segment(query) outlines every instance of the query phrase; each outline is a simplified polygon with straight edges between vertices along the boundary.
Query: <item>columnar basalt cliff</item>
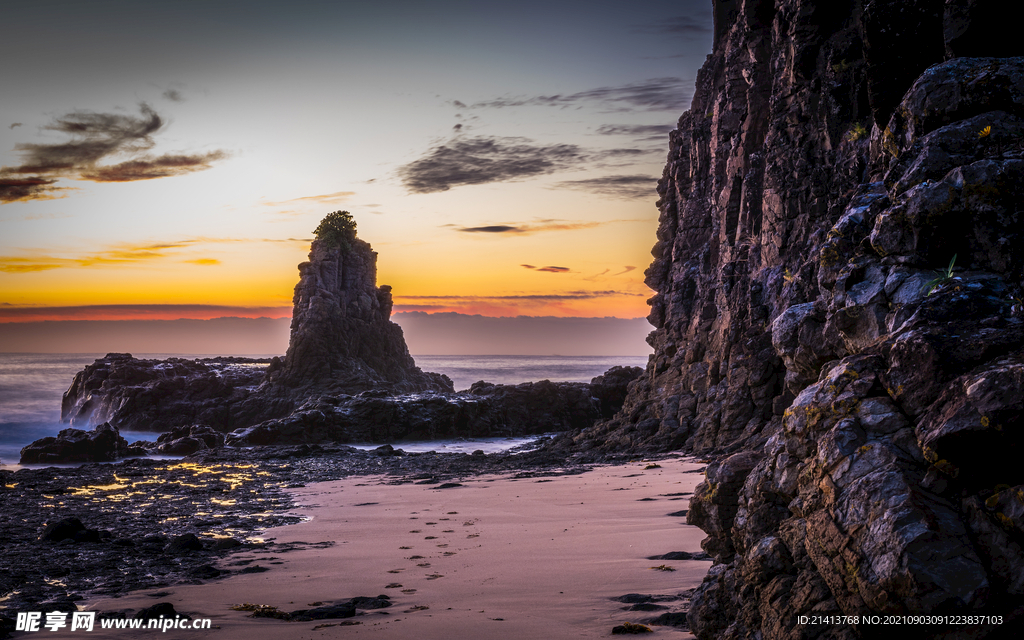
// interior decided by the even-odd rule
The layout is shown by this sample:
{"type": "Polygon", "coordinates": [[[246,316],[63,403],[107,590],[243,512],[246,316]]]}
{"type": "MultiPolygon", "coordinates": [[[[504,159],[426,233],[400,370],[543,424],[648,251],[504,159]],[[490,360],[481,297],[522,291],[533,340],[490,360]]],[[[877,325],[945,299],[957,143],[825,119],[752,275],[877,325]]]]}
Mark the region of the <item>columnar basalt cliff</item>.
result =
{"type": "Polygon", "coordinates": [[[981,617],[969,624],[903,627],[902,632],[927,637],[999,637],[1024,623],[1024,419],[1024,292],[1024,58],[1000,57],[1023,53],[995,2],[959,0],[814,1],[806,0],[715,0],[714,51],[700,72],[692,105],[671,135],[668,161],[659,188],[660,225],[646,282],[657,292],[650,302],[655,354],[616,418],[555,443],[574,450],[682,450],[715,456],[688,514],[709,535],[703,546],[717,561],[693,600],[688,622],[699,638],[872,638],[882,627],[863,623],[865,615],[963,613],[1001,616],[1002,625],[981,617]],[[827,615],[861,616],[859,625],[827,615]]]}

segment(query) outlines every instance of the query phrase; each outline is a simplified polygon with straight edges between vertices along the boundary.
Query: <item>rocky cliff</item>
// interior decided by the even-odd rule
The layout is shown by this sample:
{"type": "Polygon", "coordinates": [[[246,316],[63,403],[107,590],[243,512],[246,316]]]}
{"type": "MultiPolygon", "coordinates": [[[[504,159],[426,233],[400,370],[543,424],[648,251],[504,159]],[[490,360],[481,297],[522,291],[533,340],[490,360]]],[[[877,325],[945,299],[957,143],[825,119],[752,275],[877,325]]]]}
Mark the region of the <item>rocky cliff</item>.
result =
{"type": "Polygon", "coordinates": [[[1021,319],[1024,258],[1024,58],[1002,57],[1024,53],[998,3],[981,0],[825,1],[715,0],[714,49],[698,75],[695,98],[671,135],[668,161],[659,188],[660,223],[646,282],[657,292],[650,302],[655,354],[616,418],[563,439],[555,446],[597,451],[675,449],[717,456],[691,505],[689,520],[709,533],[703,546],[717,561],[693,601],[689,623],[699,638],[872,638],[882,627],[863,623],[869,614],[993,614],[964,625],[913,625],[900,631],[927,637],[997,637],[1021,626],[1024,609],[1024,473],[1018,459],[1024,444],[1024,324],[1021,319]]]}

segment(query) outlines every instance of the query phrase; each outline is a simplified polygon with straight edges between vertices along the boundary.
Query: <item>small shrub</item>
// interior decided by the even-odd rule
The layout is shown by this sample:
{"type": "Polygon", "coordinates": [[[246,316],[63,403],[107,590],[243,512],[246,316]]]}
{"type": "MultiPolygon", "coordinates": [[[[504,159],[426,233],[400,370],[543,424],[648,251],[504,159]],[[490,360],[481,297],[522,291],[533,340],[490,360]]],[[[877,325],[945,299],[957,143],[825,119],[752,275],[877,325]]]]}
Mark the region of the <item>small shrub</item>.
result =
{"type": "Polygon", "coordinates": [[[334,211],[325,216],[313,233],[320,240],[331,246],[340,246],[343,250],[347,250],[356,234],[356,223],[349,211],[334,211]]]}
{"type": "Polygon", "coordinates": [[[846,136],[846,140],[850,142],[854,142],[863,138],[869,133],[862,123],[854,123],[847,132],[846,136]]]}

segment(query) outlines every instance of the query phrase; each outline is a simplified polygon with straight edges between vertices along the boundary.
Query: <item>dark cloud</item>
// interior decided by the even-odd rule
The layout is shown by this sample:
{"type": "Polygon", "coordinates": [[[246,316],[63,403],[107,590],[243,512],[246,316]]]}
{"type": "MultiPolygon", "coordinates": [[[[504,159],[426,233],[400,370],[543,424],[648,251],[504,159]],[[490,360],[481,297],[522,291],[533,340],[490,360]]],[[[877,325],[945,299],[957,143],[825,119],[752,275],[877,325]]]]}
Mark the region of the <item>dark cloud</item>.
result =
{"type": "Polygon", "coordinates": [[[597,158],[626,158],[635,157],[651,153],[651,150],[632,148],[616,148],[599,151],[596,155],[597,158]]]}
{"type": "Polygon", "coordinates": [[[571,271],[568,267],[555,266],[547,266],[535,269],[540,272],[563,273],[571,271]]]}
{"type": "Polygon", "coordinates": [[[538,145],[525,138],[495,137],[476,137],[463,139],[455,139],[432,148],[421,158],[401,167],[398,171],[406,188],[413,193],[430,193],[444,191],[456,186],[499,182],[552,173],[572,163],[581,161],[584,157],[580,148],[572,144],[538,145]]]}
{"type": "Polygon", "coordinates": [[[661,34],[683,36],[702,36],[711,33],[712,27],[710,21],[698,19],[691,16],[676,16],[676,17],[660,20],[656,23],[638,26],[634,29],[634,33],[661,34]]]}
{"type": "Polygon", "coordinates": [[[49,199],[58,197],[55,193],[64,189],[52,186],[57,181],[38,177],[17,178],[11,177],[5,177],[0,173],[0,203],[8,203],[20,201],[49,199]]]}
{"type": "Polygon", "coordinates": [[[211,168],[211,163],[225,158],[227,154],[221,150],[209,153],[193,155],[175,155],[167,154],[158,157],[133,160],[109,166],[98,167],[90,171],[80,172],[81,179],[97,182],[123,182],[170,177],[211,168]]]}
{"type": "Polygon", "coordinates": [[[519,266],[529,269],[536,269],[537,267],[533,265],[526,264],[522,264],[519,266]]]}
{"type": "Polygon", "coordinates": [[[547,219],[529,223],[503,224],[472,227],[462,227],[452,224],[446,224],[440,226],[453,228],[457,231],[473,233],[508,234],[530,234],[551,231],[567,231],[593,228],[606,223],[604,222],[576,222],[552,219],[547,219]]]}
{"type": "Polygon", "coordinates": [[[504,225],[490,225],[492,226],[470,227],[457,228],[457,230],[462,232],[481,233],[523,233],[525,230],[519,227],[504,225]]]}
{"type": "Polygon", "coordinates": [[[182,94],[177,90],[173,89],[168,89],[162,94],[165,99],[175,102],[184,102],[184,98],[182,94]]]}
{"type": "Polygon", "coordinates": [[[20,166],[0,168],[0,202],[53,198],[58,189],[52,186],[58,177],[103,182],[120,182],[168,177],[210,168],[210,163],[228,156],[223,150],[200,154],[168,154],[153,156],[145,153],[156,145],[153,136],[164,127],[164,120],[147,104],[141,103],[139,116],[122,114],[79,111],[60,117],[44,128],[67,135],[71,140],[54,144],[16,144],[15,149],[23,155],[20,166]],[[99,165],[101,161],[114,155],[129,156],[128,160],[112,165],[99,165]]]}
{"type": "Polygon", "coordinates": [[[661,140],[665,139],[667,135],[673,128],[671,125],[603,125],[597,129],[597,133],[601,135],[620,135],[633,137],[648,140],[656,139],[661,140]]]}
{"type": "Polygon", "coordinates": [[[9,125],[9,129],[13,129],[17,127],[23,126],[22,123],[18,122],[16,122],[9,125]]]}
{"type": "Polygon", "coordinates": [[[623,274],[628,273],[636,269],[636,267],[634,266],[624,266],[624,270],[618,273],[612,275],[616,276],[623,275],[623,274]]]}
{"type": "Polygon", "coordinates": [[[560,188],[580,190],[596,194],[628,199],[641,198],[650,198],[656,195],[657,178],[649,175],[614,175],[596,178],[572,181],[565,181],[557,183],[556,187],[560,188]]]}
{"type": "Polygon", "coordinates": [[[523,106],[547,106],[568,107],[590,102],[600,103],[617,110],[634,110],[638,109],[679,111],[690,101],[686,86],[683,80],[677,77],[662,77],[616,87],[602,87],[576,93],[514,98],[508,97],[472,104],[469,108],[499,108],[523,106]]]}

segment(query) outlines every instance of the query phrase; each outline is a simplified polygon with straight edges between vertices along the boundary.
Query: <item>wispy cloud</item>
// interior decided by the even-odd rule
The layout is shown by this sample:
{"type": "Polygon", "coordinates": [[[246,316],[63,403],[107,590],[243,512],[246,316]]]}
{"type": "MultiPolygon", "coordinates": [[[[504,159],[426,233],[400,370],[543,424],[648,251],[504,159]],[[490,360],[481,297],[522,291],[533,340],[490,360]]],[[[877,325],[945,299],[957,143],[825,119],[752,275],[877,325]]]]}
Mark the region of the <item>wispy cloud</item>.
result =
{"type": "Polygon", "coordinates": [[[513,97],[509,96],[467,105],[457,100],[451,103],[458,108],[478,109],[483,108],[502,108],[528,106],[545,106],[566,108],[580,106],[588,103],[596,104],[615,111],[652,110],[678,111],[688,103],[690,97],[686,83],[679,77],[660,77],[620,86],[603,87],[567,94],[558,94],[522,97],[513,97]]]}
{"type": "Polygon", "coordinates": [[[553,266],[537,267],[536,271],[540,272],[561,273],[566,273],[570,271],[569,267],[553,266]]]}
{"type": "Polygon", "coordinates": [[[80,179],[98,182],[126,182],[176,176],[211,168],[211,163],[228,157],[227,152],[215,151],[203,154],[185,155],[166,154],[155,158],[133,160],[110,166],[97,167],[80,173],[80,179]]]}
{"type": "Polygon", "coordinates": [[[558,188],[571,189],[624,199],[651,198],[656,197],[656,190],[657,178],[647,175],[614,175],[581,180],[559,182],[554,186],[558,188]]]}
{"type": "Polygon", "coordinates": [[[186,319],[210,319],[224,317],[256,318],[260,317],[277,318],[286,318],[291,316],[292,308],[288,306],[258,306],[254,307],[193,304],[107,305],[59,306],[22,306],[6,304],[0,304],[0,323],[53,321],[82,320],[163,320],[186,319]]]}
{"type": "Polygon", "coordinates": [[[491,226],[467,227],[463,227],[456,229],[459,231],[473,233],[525,233],[525,228],[507,225],[489,225],[491,226]]]}
{"type": "Polygon", "coordinates": [[[9,125],[9,129],[13,129],[17,127],[23,126],[23,123],[19,122],[16,122],[9,125]]]}
{"type": "MultiPolygon", "coordinates": [[[[172,241],[144,243],[119,243],[102,250],[69,257],[56,256],[40,251],[28,251],[28,255],[12,256],[0,256],[0,272],[15,273],[23,273],[64,268],[121,266],[172,258],[180,257],[180,250],[211,244],[262,243],[286,243],[302,245],[308,245],[312,239],[238,238],[216,238],[200,237],[172,241]]],[[[210,258],[198,258],[184,261],[202,265],[220,264],[218,260],[210,258]]]]}
{"type": "Polygon", "coordinates": [[[448,301],[465,300],[469,301],[492,300],[578,300],[600,298],[610,296],[640,296],[644,294],[615,290],[601,290],[599,291],[572,291],[554,294],[521,294],[490,296],[456,295],[440,295],[436,296],[424,295],[416,295],[408,296],[396,295],[395,298],[401,300],[444,300],[448,301]]]}
{"type": "Polygon", "coordinates": [[[164,119],[145,103],[140,103],[140,116],[112,113],[77,111],[58,118],[43,128],[69,136],[65,142],[53,144],[21,143],[14,146],[23,158],[19,166],[0,168],[0,203],[4,203],[60,197],[62,188],[53,186],[57,179],[62,178],[100,182],[121,182],[153,179],[181,175],[210,168],[211,163],[226,158],[229,154],[220,150],[194,154],[180,153],[155,156],[148,153],[156,144],[153,136],[164,127],[164,119]],[[127,160],[111,165],[99,164],[103,161],[118,156],[128,156],[127,160]]]}
{"type": "Polygon", "coordinates": [[[429,193],[445,191],[457,186],[502,182],[552,173],[582,160],[584,156],[580,147],[570,144],[539,145],[528,139],[516,137],[475,137],[471,138],[457,138],[430,148],[423,157],[399,168],[398,172],[406,188],[413,193],[429,193]]]}
{"type": "Polygon", "coordinates": [[[633,29],[634,33],[651,34],[662,34],[680,36],[703,36],[711,33],[711,25],[709,21],[698,19],[688,15],[666,18],[655,23],[637,26],[633,29]]]}
{"type": "Polygon", "coordinates": [[[328,204],[341,202],[348,199],[356,193],[352,191],[341,191],[333,193],[309,196],[305,196],[279,201],[261,203],[265,206],[280,206],[293,205],[297,203],[304,204],[328,204]]]}
{"type": "Polygon", "coordinates": [[[597,129],[596,133],[600,135],[613,136],[627,136],[646,141],[665,141],[669,132],[674,128],[670,125],[603,125],[597,129]]]}
{"type": "Polygon", "coordinates": [[[181,92],[175,89],[169,89],[164,91],[162,95],[164,98],[173,102],[184,102],[185,99],[181,92]]]}
{"type": "Polygon", "coordinates": [[[565,273],[570,271],[570,269],[566,267],[554,266],[537,267],[537,266],[526,264],[521,264],[522,267],[540,272],[565,273]]]}
{"type": "Polygon", "coordinates": [[[442,225],[447,227],[451,227],[460,232],[479,234],[512,235],[522,235],[553,231],[567,231],[593,228],[609,223],[600,221],[578,222],[549,219],[536,221],[531,223],[511,223],[469,227],[463,227],[456,225],[442,225]]]}

